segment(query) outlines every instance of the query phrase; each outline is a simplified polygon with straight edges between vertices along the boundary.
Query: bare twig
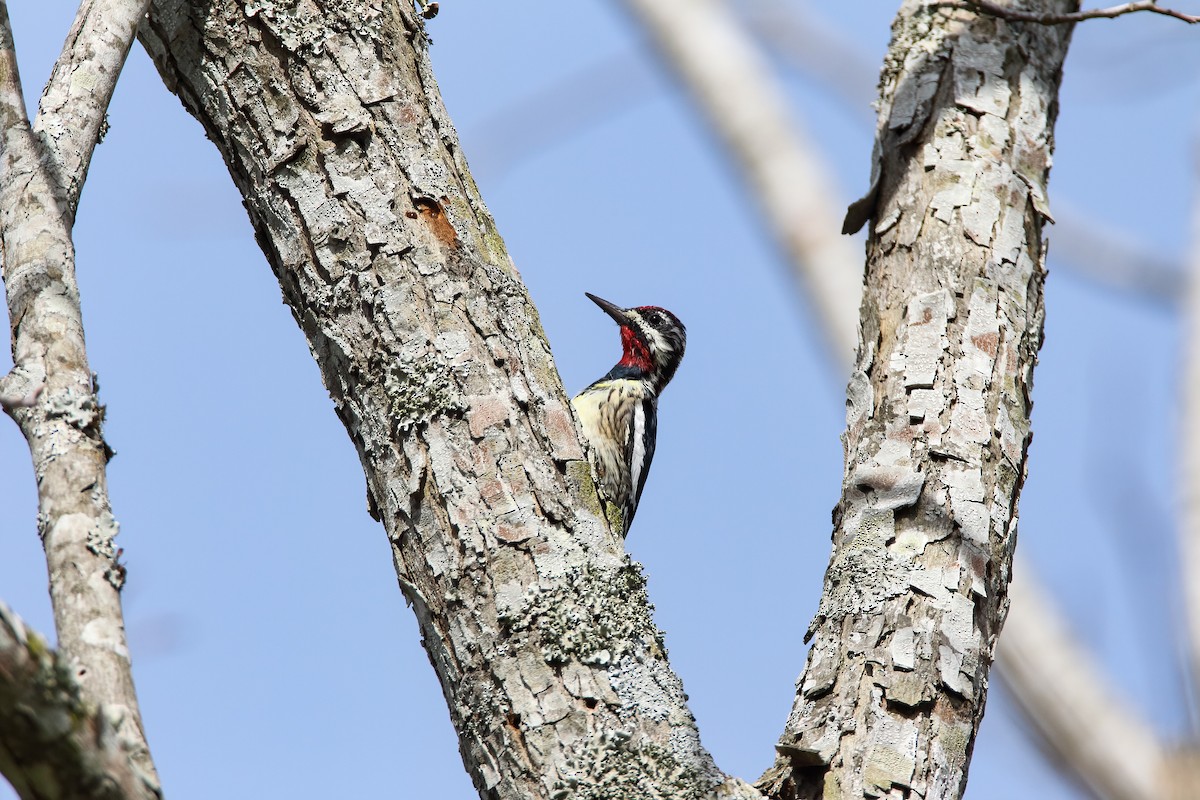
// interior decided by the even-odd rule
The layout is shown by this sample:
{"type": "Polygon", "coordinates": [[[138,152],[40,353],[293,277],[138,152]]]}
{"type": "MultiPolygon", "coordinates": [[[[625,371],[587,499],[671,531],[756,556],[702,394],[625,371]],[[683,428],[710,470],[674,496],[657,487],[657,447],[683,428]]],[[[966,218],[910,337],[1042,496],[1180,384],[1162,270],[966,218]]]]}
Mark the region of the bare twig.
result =
{"type": "Polygon", "coordinates": [[[1178,19],[1190,24],[1200,23],[1200,16],[1186,14],[1177,10],[1161,7],[1153,0],[1143,0],[1105,8],[1058,14],[1049,14],[1022,10],[986,0],[952,0],[941,5],[979,11],[1008,21],[1025,22],[1048,25],[1072,24],[1091,19],[1108,19],[1140,12],[1154,13],[1178,19]]]}
{"type": "Polygon", "coordinates": [[[87,360],[71,236],[74,207],[117,76],[146,3],[141,0],[84,0],[44,96],[45,107],[32,127],[25,110],[6,3],[0,1],[0,245],[3,251],[3,276],[12,334],[14,370],[0,385],[15,402],[5,406],[27,439],[38,481],[38,524],[45,549],[61,659],[72,668],[85,699],[112,721],[121,740],[134,743],[131,757],[152,784],[157,780],[145,740],[131,672],[120,600],[124,572],[113,540],[118,529],[107,496],[106,464],[111,452],[101,433],[103,408],[97,401],[94,377],[87,360]]]}
{"type": "Polygon", "coordinates": [[[0,769],[24,800],[59,797],[147,800],[158,800],[161,796],[156,779],[142,771],[130,754],[139,744],[121,738],[119,720],[112,718],[112,709],[98,709],[84,697],[67,661],[53,652],[42,637],[26,628],[21,619],[0,602],[0,769]]]}

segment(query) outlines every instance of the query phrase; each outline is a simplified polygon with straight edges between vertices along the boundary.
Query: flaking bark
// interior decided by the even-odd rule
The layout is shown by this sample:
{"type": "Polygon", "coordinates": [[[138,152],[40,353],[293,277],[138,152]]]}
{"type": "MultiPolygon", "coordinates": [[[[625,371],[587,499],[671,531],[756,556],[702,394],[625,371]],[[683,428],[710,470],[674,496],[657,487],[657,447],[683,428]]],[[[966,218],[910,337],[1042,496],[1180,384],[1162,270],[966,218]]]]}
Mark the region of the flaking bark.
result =
{"type": "Polygon", "coordinates": [[[704,749],[650,614],[642,576],[604,522],[563,390],[536,313],[468,171],[430,70],[423,25],[409,5],[392,3],[157,0],[141,36],[165,80],[203,124],[225,158],[260,240],[366,471],[370,509],[388,531],[400,587],[416,612],[427,651],[443,688],[467,768],[482,798],[685,798],[753,791],[721,775],[704,749]]]}
{"type": "MultiPolygon", "coordinates": [[[[1057,93],[1071,28],[1016,24],[911,0],[899,11],[881,79],[881,102],[871,189],[847,214],[848,231],[871,220],[858,362],[848,388],[843,494],[834,514],[834,548],[817,617],[808,631],[813,643],[774,765],[758,784],[771,797],[958,798],[964,790],[971,751],[983,710],[993,649],[1007,609],[1019,490],[1026,472],[1032,369],[1042,340],[1044,257],[1041,229],[1049,215],[1046,194],[1057,93]]],[[[1049,12],[1075,9],[1074,2],[1038,3],[1049,12]]]]}

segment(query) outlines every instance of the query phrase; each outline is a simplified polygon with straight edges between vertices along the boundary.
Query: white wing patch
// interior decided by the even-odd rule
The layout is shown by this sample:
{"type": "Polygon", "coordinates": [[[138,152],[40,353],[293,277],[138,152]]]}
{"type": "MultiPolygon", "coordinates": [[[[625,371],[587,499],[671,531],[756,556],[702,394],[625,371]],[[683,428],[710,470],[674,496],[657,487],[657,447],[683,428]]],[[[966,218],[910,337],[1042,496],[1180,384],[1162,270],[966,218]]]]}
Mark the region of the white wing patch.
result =
{"type": "Polygon", "coordinates": [[[639,402],[634,406],[632,433],[632,441],[633,451],[631,465],[631,500],[636,503],[636,495],[645,461],[645,409],[643,403],[639,402]]]}

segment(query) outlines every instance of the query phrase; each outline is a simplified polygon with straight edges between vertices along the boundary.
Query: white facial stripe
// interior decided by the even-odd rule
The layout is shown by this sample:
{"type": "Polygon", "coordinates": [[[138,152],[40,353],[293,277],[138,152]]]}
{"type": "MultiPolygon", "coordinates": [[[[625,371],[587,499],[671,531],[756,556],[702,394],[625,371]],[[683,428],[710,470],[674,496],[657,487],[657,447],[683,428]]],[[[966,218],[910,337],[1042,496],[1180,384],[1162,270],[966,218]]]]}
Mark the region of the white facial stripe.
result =
{"type": "Polygon", "coordinates": [[[639,319],[639,329],[643,335],[647,340],[652,352],[659,356],[656,360],[661,364],[665,362],[665,356],[669,356],[674,350],[669,341],[660,332],[643,320],[639,319]]]}

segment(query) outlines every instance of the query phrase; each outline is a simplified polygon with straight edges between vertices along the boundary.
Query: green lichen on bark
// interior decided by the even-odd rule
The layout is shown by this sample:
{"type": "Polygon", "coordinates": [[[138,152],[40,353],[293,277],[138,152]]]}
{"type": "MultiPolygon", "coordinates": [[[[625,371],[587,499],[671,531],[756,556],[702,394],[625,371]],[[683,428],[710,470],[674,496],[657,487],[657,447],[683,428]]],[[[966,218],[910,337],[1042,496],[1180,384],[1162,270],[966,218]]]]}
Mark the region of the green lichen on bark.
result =
{"type": "Polygon", "coordinates": [[[638,564],[628,561],[614,572],[591,564],[571,568],[563,579],[550,588],[531,589],[525,603],[513,616],[500,616],[501,625],[513,636],[537,636],[546,664],[564,665],[574,660],[591,665],[606,666],[631,653],[642,644],[655,656],[666,653],[662,633],[654,625],[644,577],[638,564]]]}
{"type": "Polygon", "coordinates": [[[587,510],[597,517],[605,517],[605,512],[597,490],[590,463],[585,459],[577,459],[568,462],[566,468],[567,480],[576,491],[576,495],[586,504],[587,510]]]}
{"type": "Polygon", "coordinates": [[[380,10],[368,4],[349,0],[326,0],[319,6],[311,0],[249,0],[244,7],[246,18],[261,17],[290,52],[304,51],[317,55],[322,53],[329,38],[337,33],[350,32],[358,37],[372,41],[378,40],[383,32],[383,16],[380,10]]]}
{"type": "Polygon", "coordinates": [[[388,395],[390,415],[400,431],[407,431],[418,425],[426,424],[436,415],[450,411],[460,411],[465,407],[453,374],[453,368],[435,353],[428,353],[412,361],[399,361],[391,365],[384,378],[384,388],[388,395]]]}
{"type": "Polygon", "coordinates": [[[632,797],[641,800],[698,800],[712,795],[715,784],[711,779],[697,773],[682,763],[665,747],[645,741],[634,743],[630,734],[624,731],[604,732],[585,740],[577,752],[567,761],[568,774],[554,786],[551,796],[552,800],[627,800],[632,797]]]}

